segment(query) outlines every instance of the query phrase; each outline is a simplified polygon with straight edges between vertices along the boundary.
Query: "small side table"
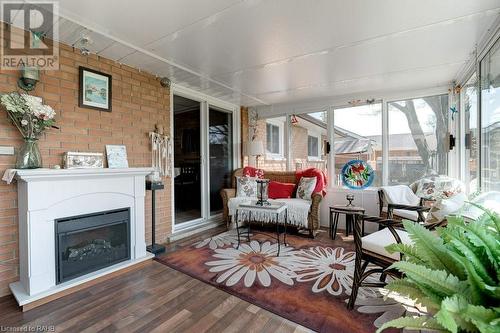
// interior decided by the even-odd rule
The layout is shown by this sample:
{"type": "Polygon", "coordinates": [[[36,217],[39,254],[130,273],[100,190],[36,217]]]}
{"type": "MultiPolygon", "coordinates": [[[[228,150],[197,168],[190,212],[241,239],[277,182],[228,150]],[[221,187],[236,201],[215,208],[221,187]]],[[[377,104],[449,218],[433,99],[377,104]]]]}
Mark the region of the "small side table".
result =
{"type": "MultiPolygon", "coordinates": [[[[330,214],[329,218],[330,218],[329,228],[330,238],[335,240],[338,223],[340,213],[341,214],[345,214],[346,220],[346,226],[345,233],[347,237],[350,231],[353,226],[354,220],[354,216],[358,214],[365,214],[365,209],[361,207],[340,205],[335,205],[330,207],[330,214]]],[[[364,222],[362,222],[362,235],[364,235],[364,222]]]]}
{"type": "Polygon", "coordinates": [[[243,203],[238,206],[236,210],[235,218],[238,240],[237,249],[240,245],[240,237],[245,234],[247,235],[247,240],[250,241],[251,225],[252,222],[258,222],[257,215],[271,217],[272,222],[268,223],[274,223],[276,227],[276,237],[278,244],[277,256],[279,256],[281,247],[279,225],[280,227],[280,219],[283,219],[284,223],[284,230],[283,243],[286,247],[286,238],[288,214],[288,206],[284,203],[274,203],[268,206],[259,206],[254,202],[249,203],[243,203]],[[245,232],[240,231],[239,223],[241,218],[241,222],[248,221],[248,230],[245,232]],[[242,219],[241,215],[245,215],[247,219],[242,219]]]}
{"type": "Polygon", "coordinates": [[[156,208],[155,191],[164,189],[164,184],[160,182],[156,182],[146,181],[146,190],[152,190],[152,240],[151,245],[147,246],[147,251],[156,255],[160,253],[165,252],[165,246],[155,243],[155,232],[156,212],[156,208]]]}

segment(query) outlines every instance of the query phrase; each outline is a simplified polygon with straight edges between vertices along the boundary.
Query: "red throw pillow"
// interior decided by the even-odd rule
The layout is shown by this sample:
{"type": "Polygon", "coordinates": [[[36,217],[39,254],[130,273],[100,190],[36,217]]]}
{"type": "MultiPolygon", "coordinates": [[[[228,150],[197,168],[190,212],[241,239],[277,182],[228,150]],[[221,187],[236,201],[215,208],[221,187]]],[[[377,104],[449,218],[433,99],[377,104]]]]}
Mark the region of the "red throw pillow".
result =
{"type": "Polygon", "coordinates": [[[295,188],[295,184],[291,183],[283,183],[274,181],[270,181],[268,189],[268,196],[271,200],[272,199],[291,198],[293,194],[295,188]]]}

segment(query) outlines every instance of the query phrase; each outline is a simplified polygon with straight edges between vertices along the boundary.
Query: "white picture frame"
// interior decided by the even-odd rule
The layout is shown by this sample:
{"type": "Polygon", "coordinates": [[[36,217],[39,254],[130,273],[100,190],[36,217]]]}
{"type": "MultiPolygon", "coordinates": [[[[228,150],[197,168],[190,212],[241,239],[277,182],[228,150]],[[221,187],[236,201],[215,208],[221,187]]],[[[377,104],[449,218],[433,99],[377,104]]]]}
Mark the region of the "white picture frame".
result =
{"type": "Polygon", "coordinates": [[[63,167],[66,169],[81,169],[100,168],[104,168],[104,157],[103,153],[81,152],[65,152],[63,160],[63,167]]]}
{"type": "Polygon", "coordinates": [[[125,145],[106,145],[106,151],[108,166],[108,168],[128,168],[128,163],[126,147],[125,145]]]}

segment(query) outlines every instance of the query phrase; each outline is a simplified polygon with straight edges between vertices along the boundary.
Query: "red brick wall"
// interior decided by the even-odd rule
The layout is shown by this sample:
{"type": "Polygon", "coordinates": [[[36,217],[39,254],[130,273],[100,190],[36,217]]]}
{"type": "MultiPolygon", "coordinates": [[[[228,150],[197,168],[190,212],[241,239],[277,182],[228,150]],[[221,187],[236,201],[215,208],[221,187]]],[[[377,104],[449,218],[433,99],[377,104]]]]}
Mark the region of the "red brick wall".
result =
{"type": "MultiPolygon", "coordinates": [[[[149,145],[148,132],[153,130],[156,123],[162,124],[169,131],[170,107],[169,90],[161,87],[159,82],[154,76],[95,55],[83,56],[69,46],[61,45],[60,58],[60,70],[43,72],[36,88],[31,94],[42,97],[45,103],[51,105],[57,112],[56,120],[59,130],[49,129],[40,140],[40,148],[43,155],[43,167],[51,167],[57,164],[61,165],[63,153],[69,151],[96,152],[105,152],[105,144],[124,144],[127,148],[129,165],[133,167],[150,166],[151,156],[149,145]],[[112,112],[104,112],[78,107],[78,69],[80,65],[104,72],[112,75],[112,112]]],[[[9,293],[8,284],[18,280],[18,246],[17,191],[16,184],[8,185],[0,181],[0,297],[9,293]]],[[[157,241],[165,241],[171,230],[171,179],[165,179],[166,189],[157,195],[157,241]]],[[[5,110],[0,108],[0,145],[19,147],[23,141],[18,131],[9,121],[5,110]]],[[[0,94],[17,90],[18,71],[0,71],[0,94]]],[[[5,169],[14,167],[16,157],[0,155],[0,175],[5,169]]],[[[150,242],[150,197],[148,193],[146,200],[146,239],[150,242]]]]}

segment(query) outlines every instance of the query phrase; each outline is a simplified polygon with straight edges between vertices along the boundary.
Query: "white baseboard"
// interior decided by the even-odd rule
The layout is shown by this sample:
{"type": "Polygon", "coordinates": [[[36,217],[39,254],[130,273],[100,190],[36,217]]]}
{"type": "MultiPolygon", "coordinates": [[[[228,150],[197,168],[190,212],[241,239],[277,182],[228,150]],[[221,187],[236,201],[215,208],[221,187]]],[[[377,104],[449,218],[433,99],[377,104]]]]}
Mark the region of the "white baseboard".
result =
{"type": "Polygon", "coordinates": [[[167,241],[170,242],[176,241],[185,238],[192,236],[207,230],[222,226],[224,225],[224,223],[220,221],[211,221],[205,223],[193,226],[184,230],[178,231],[167,237],[167,241]]]}

